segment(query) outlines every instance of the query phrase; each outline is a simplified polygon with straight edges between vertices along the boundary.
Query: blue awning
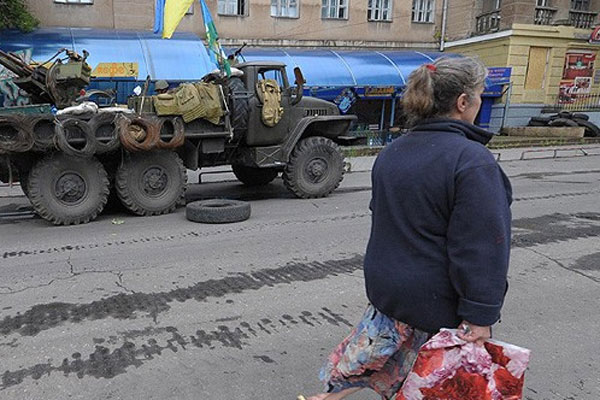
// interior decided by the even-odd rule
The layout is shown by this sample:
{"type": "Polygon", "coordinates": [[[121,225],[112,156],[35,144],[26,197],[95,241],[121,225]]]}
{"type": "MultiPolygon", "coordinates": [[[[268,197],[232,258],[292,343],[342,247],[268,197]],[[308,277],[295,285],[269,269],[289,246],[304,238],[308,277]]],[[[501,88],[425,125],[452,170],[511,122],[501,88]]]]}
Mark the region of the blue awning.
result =
{"type": "Polygon", "coordinates": [[[0,48],[4,51],[16,51],[31,48],[33,60],[42,62],[53,56],[59,48],[68,48],[81,54],[84,49],[90,53],[88,63],[94,68],[99,62],[137,62],[139,66],[139,79],[143,81],[148,74],[153,80],[164,79],[173,81],[198,80],[214,67],[202,42],[197,35],[189,33],[176,33],[171,40],[164,40],[150,32],[142,32],[122,30],[109,30],[78,28],[43,28],[27,34],[16,31],[0,31],[0,48]]]}
{"type": "MultiPolygon", "coordinates": [[[[246,60],[250,61],[263,60],[273,60],[282,61],[291,67],[300,67],[309,87],[403,87],[409,74],[420,65],[433,61],[447,53],[426,53],[415,51],[375,51],[371,50],[357,51],[323,49],[319,50],[291,49],[274,49],[253,48],[244,50],[243,54],[246,60]]],[[[293,82],[293,68],[288,68],[289,79],[293,82]]]]}
{"type": "MultiPolygon", "coordinates": [[[[44,61],[52,56],[59,49],[65,47],[81,53],[85,48],[90,54],[88,61],[93,69],[99,62],[137,62],[139,66],[138,80],[144,80],[146,75],[150,75],[152,80],[162,79],[173,82],[189,80],[197,80],[215,68],[209,58],[204,44],[197,35],[190,33],[176,33],[171,40],[164,40],[148,31],[109,30],[81,28],[43,28],[27,34],[16,31],[0,31],[0,50],[13,51],[33,48],[33,60],[44,61]]],[[[430,62],[447,53],[425,53],[417,51],[353,51],[326,49],[310,50],[304,49],[248,48],[242,53],[247,61],[272,60],[285,62],[288,66],[289,81],[293,82],[293,67],[300,67],[306,79],[308,87],[403,87],[410,72],[424,63],[430,62]]]]}

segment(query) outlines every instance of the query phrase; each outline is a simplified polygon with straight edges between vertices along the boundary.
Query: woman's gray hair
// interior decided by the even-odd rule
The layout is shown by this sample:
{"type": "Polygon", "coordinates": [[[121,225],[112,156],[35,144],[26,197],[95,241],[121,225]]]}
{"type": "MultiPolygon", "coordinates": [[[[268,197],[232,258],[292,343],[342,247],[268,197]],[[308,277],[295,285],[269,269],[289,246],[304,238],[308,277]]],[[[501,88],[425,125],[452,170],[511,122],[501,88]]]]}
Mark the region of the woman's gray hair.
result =
{"type": "Polygon", "coordinates": [[[475,96],[476,91],[484,86],[487,75],[487,68],[479,59],[471,57],[443,57],[438,59],[432,64],[426,64],[419,67],[410,74],[406,88],[403,93],[402,101],[403,109],[409,120],[413,123],[422,119],[447,116],[451,113],[458,97],[464,93],[471,99],[475,96]]]}

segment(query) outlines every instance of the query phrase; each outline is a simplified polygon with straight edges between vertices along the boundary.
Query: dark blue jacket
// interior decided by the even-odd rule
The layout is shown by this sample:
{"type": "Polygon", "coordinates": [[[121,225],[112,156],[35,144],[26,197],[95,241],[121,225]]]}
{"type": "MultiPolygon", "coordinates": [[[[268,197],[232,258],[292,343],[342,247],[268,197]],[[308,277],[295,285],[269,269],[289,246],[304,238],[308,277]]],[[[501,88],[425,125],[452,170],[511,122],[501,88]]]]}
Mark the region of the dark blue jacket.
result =
{"type": "Polygon", "coordinates": [[[371,303],[384,314],[425,331],[436,332],[442,327],[456,328],[463,319],[477,325],[488,326],[498,321],[507,287],[507,272],[509,264],[512,190],[509,181],[485,145],[493,135],[471,124],[442,118],[423,121],[408,134],[395,140],[379,154],[372,171],[372,227],[364,264],[367,294],[371,303]]]}

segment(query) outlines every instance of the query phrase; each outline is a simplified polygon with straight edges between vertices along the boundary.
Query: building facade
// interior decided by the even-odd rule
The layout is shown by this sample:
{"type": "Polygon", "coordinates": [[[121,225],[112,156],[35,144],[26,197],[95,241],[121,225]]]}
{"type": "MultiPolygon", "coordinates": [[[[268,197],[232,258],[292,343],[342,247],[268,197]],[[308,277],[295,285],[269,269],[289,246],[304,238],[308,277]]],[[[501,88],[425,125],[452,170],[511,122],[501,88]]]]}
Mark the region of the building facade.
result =
{"type": "Polygon", "coordinates": [[[576,109],[582,111],[600,109],[600,69],[596,61],[600,47],[600,39],[592,35],[599,22],[600,0],[455,0],[448,12],[448,26],[445,47],[448,51],[478,56],[490,67],[503,67],[511,69],[510,99],[504,96],[504,102],[510,101],[513,121],[512,125],[526,124],[529,118],[545,109],[576,109]]]}
{"type": "MultiPolygon", "coordinates": [[[[443,0],[206,0],[224,45],[235,46],[245,42],[252,46],[367,48],[398,49],[438,49],[440,38],[443,0]]],[[[117,29],[150,30],[153,26],[155,0],[26,0],[30,9],[44,27],[64,26],[117,29]]],[[[194,2],[178,29],[203,35],[204,31],[199,2],[194,2]]]]}

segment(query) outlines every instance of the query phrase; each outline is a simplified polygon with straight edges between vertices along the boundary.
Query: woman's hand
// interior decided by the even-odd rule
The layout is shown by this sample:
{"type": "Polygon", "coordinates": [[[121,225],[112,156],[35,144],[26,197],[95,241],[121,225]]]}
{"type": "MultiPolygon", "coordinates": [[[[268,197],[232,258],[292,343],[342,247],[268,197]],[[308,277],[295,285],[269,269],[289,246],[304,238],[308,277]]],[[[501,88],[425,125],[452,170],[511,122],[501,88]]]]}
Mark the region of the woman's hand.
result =
{"type": "Polygon", "coordinates": [[[472,324],[468,321],[464,321],[459,325],[457,334],[459,338],[467,342],[474,342],[479,345],[483,345],[484,342],[491,337],[491,330],[490,326],[480,326],[472,324]]]}

